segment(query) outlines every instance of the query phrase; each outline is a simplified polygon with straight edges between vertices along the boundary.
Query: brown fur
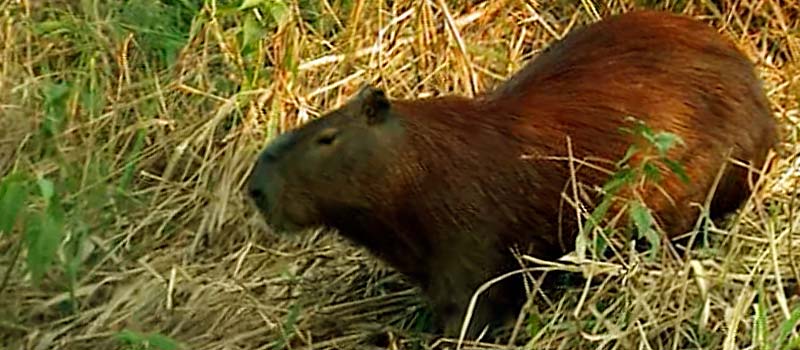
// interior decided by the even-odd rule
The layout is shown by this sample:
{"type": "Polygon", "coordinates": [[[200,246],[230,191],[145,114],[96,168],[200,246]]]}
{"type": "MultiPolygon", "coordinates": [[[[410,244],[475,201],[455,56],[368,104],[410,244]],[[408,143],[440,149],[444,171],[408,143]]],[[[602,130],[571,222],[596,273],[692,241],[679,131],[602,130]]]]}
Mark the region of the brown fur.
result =
{"type": "MultiPolygon", "coordinates": [[[[761,168],[769,149],[777,142],[777,132],[765,94],[750,62],[730,43],[705,24],[672,14],[644,11],[613,17],[574,32],[553,45],[507,81],[478,98],[445,97],[416,100],[387,100],[380,89],[367,87],[345,105],[277,139],[263,151],[250,180],[250,192],[269,224],[277,230],[294,230],[315,226],[328,226],[364,246],[422,287],[448,335],[457,335],[471,295],[481,283],[517,267],[508,248],[523,247],[525,253],[544,259],[556,259],[571,249],[575,236],[574,212],[565,212],[559,225],[560,195],[570,176],[567,162],[543,158],[567,155],[566,137],[570,136],[575,158],[620,159],[634,139],[618,131],[627,115],[638,117],[653,129],[674,132],[686,142],[669,154],[684,165],[691,182],[686,184],[668,175],[662,184],[672,200],[655,191],[644,196],[669,238],[691,230],[699,212],[689,204],[704,202],[729,150],[732,157],[761,168]]],[[[496,324],[514,316],[524,298],[519,278],[491,288],[479,301],[468,335],[473,336],[488,324],[496,324]]],[[[737,209],[749,194],[746,169],[728,164],[710,208],[713,219],[737,209]]],[[[608,174],[584,169],[577,175],[584,184],[602,186],[608,174]]]]}

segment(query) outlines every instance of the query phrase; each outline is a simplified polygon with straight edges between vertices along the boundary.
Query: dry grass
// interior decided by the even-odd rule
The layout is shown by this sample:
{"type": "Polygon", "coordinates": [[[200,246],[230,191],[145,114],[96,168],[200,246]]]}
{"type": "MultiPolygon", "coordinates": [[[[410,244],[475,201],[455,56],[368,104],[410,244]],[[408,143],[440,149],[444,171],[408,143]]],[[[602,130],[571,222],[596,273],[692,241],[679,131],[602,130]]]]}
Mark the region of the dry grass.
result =
{"type": "MultiPolygon", "coordinates": [[[[456,341],[432,339],[417,331],[428,323],[415,290],[389,269],[332,234],[317,231],[299,238],[271,236],[239,191],[259,148],[272,136],[341,103],[363,82],[375,82],[395,97],[445,93],[470,94],[498,83],[548,44],[577,26],[648,3],[705,20],[732,37],[757,62],[784,133],[784,149],[756,194],[729,225],[711,229],[711,246],[695,249],[686,261],[666,253],[655,263],[630,252],[623,261],[556,265],[551,268],[584,271],[596,284],[567,289],[556,299],[537,296],[536,311],[513,335],[513,344],[531,349],[772,349],[783,325],[798,347],[798,322],[785,322],[800,311],[797,286],[800,251],[798,202],[795,195],[800,86],[800,4],[792,0],[646,1],[468,1],[301,1],[286,8],[290,11],[240,10],[223,0],[173,2],[197,5],[195,10],[144,0],[124,2],[0,0],[0,174],[17,171],[52,180],[66,212],[57,258],[41,284],[34,283],[28,270],[24,225],[0,237],[0,273],[12,271],[0,289],[0,349],[133,349],[116,338],[123,329],[169,336],[191,349],[454,348],[456,341]],[[271,23],[271,18],[286,20],[253,32],[253,20],[271,23]],[[301,17],[312,3],[321,15],[301,17]],[[245,48],[244,39],[261,34],[245,48]]],[[[504,349],[512,341],[507,338],[469,348],[504,349]]],[[[34,211],[44,205],[34,197],[26,206],[34,211]]]]}

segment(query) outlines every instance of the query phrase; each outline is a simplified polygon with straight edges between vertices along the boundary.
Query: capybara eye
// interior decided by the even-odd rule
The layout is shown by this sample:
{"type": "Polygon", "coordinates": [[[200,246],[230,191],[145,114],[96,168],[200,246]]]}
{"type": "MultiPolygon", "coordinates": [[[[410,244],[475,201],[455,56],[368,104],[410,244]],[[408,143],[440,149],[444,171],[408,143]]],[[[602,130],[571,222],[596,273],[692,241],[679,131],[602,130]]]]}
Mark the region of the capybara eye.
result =
{"type": "Polygon", "coordinates": [[[317,143],[321,145],[332,145],[335,140],[338,134],[338,130],[332,129],[328,129],[323,131],[319,134],[319,135],[317,139],[317,143]]]}
{"type": "Polygon", "coordinates": [[[332,144],[335,139],[335,135],[327,135],[319,138],[318,141],[319,144],[328,145],[332,144]]]}

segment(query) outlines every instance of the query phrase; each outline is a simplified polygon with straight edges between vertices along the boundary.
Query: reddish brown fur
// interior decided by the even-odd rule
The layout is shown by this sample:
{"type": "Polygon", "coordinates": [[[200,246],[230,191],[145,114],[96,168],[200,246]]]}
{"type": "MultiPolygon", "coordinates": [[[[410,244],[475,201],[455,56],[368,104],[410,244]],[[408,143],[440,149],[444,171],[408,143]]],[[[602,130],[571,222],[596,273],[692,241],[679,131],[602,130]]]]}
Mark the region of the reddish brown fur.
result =
{"type": "MultiPolygon", "coordinates": [[[[570,136],[575,158],[620,159],[633,138],[618,131],[628,114],[643,120],[653,129],[678,134],[687,145],[675,148],[669,155],[683,164],[692,182],[685,184],[668,175],[662,184],[674,202],[655,192],[644,196],[670,238],[691,230],[699,212],[689,204],[704,202],[727,153],[760,169],[777,136],[767,99],[749,61],[730,43],[705,24],[662,12],[637,12],[605,20],[572,33],[549,48],[502,85],[478,98],[443,97],[420,100],[385,100],[379,90],[368,87],[346,105],[282,137],[265,149],[252,175],[250,191],[270,224],[277,229],[328,226],[367,248],[419,284],[429,298],[448,335],[456,335],[471,295],[483,282],[517,267],[508,250],[514,246],[542,259],[556,259],[570,249],[575,236],[574,213],[563,214],[563,237],[559,237],[559,199],[570,174],[566,162],[541,158],[567,155],[566,137],[570,136]]],[[[468,335],[473,336],[485,325],[503,321],[514,315],[524,298],[518,279],[491,288],[480,300],[468,335]]],[[[715,219],[739,207],[748,194],[747,170],[728,164],[710,208],[715,219]]],[[[578,178],[586,184],[600,186],[608,179],[602,172],[581,170],[578,178]]]]}

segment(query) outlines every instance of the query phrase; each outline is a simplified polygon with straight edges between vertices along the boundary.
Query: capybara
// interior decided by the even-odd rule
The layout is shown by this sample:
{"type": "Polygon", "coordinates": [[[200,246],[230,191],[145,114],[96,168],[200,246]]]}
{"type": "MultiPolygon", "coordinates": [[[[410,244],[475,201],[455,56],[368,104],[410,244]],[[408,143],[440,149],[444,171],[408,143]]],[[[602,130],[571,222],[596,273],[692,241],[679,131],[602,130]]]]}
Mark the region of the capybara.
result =
{"type": "MultiPolygon", "coordinates": [[[[764,90],[751,62],[729,41],[706,24],[676,14],[654,11],[638,11],[610,17],[572,32],[542,52],[508,80],[473,98],[450,96],[415,99],[389,99],[381,89],[366,85],[348,103],[273,140],[260,154],[249,180],[249,193],[272,230],[291,231],[315,227],[330,227],[378,256],[423,289],[445,336],[458,336],[471,296],[482,283],[519,267],[511,248],[541,259],[556,259],[574,248],[577,213],[564,209],[562,193],[571,199],[568,146],[573,159],[621,160],[636,137],[620,131],[632,115],[654,130],[675,133],[685,142],[672,148],[667,155],[684,167],[688,182],[669,172],[662,173],[660,187],[642,195],[668,239],[692,230],[708,193],[716,193],[709,206],[712,220],[738,209],[751,192],[752,171],[727,160],[727,156],[760,170],[770,149],[777,144],[778,132],[764,90]]],[[[521,278],[510,278],[480,295],[466,337],[476,337],[487,325],[493,329],[515,317],[526,298],[521,278]]],[[[609,179],[609,173],[581,166],[576,177],[587,186],[599,188],[609,179]]]]}

